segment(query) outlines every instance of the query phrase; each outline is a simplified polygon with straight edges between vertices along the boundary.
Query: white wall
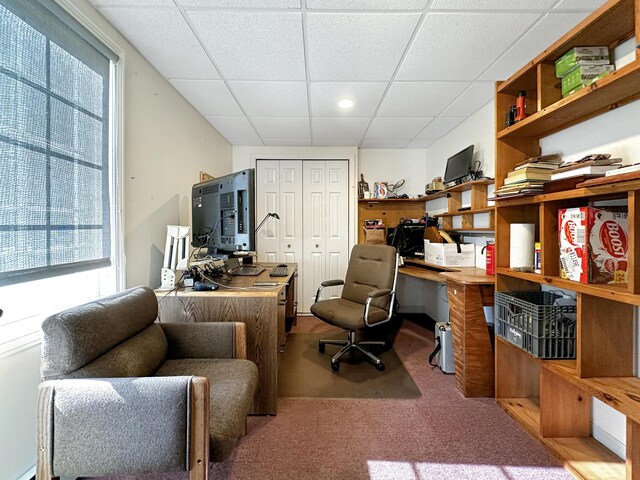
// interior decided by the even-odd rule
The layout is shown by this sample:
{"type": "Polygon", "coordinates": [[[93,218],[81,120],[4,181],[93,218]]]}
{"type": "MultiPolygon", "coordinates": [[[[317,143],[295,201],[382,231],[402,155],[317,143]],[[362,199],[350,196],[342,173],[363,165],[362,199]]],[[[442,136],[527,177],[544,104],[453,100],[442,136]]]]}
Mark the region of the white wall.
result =
{"type": "Polygon", "coordinates": [[[485,176],[493,177],[495,160],[495,135],[494,102],[492,101],[473,114],[448,134],[427,148],[426,153],[427,162],[426,173],[429,179],[438,176],[444,176],[446,162],[448,158],[471,144],[474,144],[474,160],[480,161],[480,166],[485,176]]]}
{"type": "Polygon", "coordinates": [[[410,197],[416,197],[420,194],[424,195],[425,183],[431,180],[426,174],[425,149],[359,149],[359,166],[358,181],[361,173],[369,184],[370,190],[374,190],[374,183],[380,181],[392,184],[404,179],[406,183],[398,190],[397,194],[406,194],[410,197]]]}
{"type": "MultiPolygon", "coordinates": [[[[232,152],[229,143],[205,120],[84,0],[75,0],[73,4],[121,48],[125,51],[125,65],[124,200],[126,272],[126,286],[141,284],[158,287],[167,224],[190,224],[190,186],[197,182],[199,171],[203,170],[217,177],[232,171],[232,152]]],[[[35,392],[39,381],[40,349],[38,345],[0,359],[0,383],[2,390],[0,397],[0,478],[10,480],[17,479],[33,467],[35,460],[35,392]]]]}

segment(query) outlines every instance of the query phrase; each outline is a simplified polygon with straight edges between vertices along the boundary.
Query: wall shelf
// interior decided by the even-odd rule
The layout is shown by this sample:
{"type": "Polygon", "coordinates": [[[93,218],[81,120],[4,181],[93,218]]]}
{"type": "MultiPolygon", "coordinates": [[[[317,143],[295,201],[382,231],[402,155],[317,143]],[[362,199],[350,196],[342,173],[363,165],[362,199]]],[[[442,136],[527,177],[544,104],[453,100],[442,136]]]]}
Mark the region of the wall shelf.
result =
{"type": "Polygon", "coordinates": [[[487,193],[487,186],[494,184],[493,180],[482,179],[464,183],[447,189],[441,192],[426,196],[424,201],[428,202],[442,198],[447,198],[447,213],[432,215],[441,219],[442,230],[454,232],[493,231],[494,222],[494,206],[488,206],[487,193]],[[479,228],[474,225],[475,219],[475,214],[489,213],[489,225],[486,227],[479,228]],[[463,207],[463,203],[462,198],[463,192],[470,192],[470,209],[461,211],[459,209],[463,207]],[[454,226],[454,218],[461,217],[461,226],[454,226]]]}
{"type": "MultiPolygon", "coordinates": [[[[539,290],[542,284],[555,289],[577,292],[576,360],[541,360],[498,337],[495,343],[496,378],[496,398],[499,405],[525,429],[549,448],[576,478],[640,479],[640,378],[634,377],[634,310],[640,303],[640,249],[640,179],[531,196],[500,199],[495,201],[496,273],[495,291],[524,291],[539,290]],[[584,284],[560,277],[557,216],[559,209],[582,206],[602,199],[626,202],[629,215],[627,285],[584,284]],[[626,460],[620,459],[591,436],[592,398],[598,399],[627,416],[626,460]],[[536,224],[536,238],[541,244],[541,273],[520,272],[509,269],[510,224],[522,222],[536,224]]],[[[541,153],[540,142],[541,138],[640,98],[640,50],[636,50],[636,59],[585,89],[563,99],[555,76],[554,61],[576,45],[607,45],[610,49],[635,36],[635,44],[640,43],[640,0],[610,0],[507,80],[496,85],[496,187],[502,186],[507,175],[518,163],[541,153]],[[508,128],[502,127],[506,112],[521,89],[527,93],[527,118],[508,128]]]]}

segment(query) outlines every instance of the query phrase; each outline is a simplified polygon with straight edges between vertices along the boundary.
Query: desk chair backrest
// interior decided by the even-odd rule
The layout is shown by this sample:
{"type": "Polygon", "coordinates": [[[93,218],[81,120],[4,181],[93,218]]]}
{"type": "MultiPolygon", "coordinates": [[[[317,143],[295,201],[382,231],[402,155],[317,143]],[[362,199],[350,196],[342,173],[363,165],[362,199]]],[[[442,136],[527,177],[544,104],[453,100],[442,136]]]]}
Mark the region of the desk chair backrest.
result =
{"type": "MultiPolygon", "coordinates": [[[[395,290],[394,286],[396,275],[396,251],[395,247],[384,245],[358,244],[353,247],[342,293],[342,298],[356,303],[365,304],[369,293],[374,290],[381,289],[395,290]]],[[[372,301],[371,305],[389,311],[392,299],[388,295],[372,301]]]]}

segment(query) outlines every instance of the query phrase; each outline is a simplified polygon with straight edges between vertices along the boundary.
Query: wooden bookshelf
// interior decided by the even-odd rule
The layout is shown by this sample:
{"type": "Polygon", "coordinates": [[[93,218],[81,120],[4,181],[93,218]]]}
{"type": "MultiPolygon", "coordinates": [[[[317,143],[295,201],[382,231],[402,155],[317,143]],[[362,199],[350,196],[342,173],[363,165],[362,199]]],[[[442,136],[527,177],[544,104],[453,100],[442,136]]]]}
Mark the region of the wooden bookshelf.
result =
{"type": "MultiPolygon", "coordinates": [[[[541,360],[499,337],[495,341],[496,397],[498,404],[526,430],[550,449],[577,479],[640,479],[640,379],[634,376],[634,310],[640,303],[640,261],[635,259],[640,253],[640,183],[638,179],[531,196],[496,200],[495,225],[496,249],[496,291],[524,291],[539,290],[541,285],[577,292],[576,360],[541,360]],[[557,218],[558,209],[585,206],[591,201],[615,199],[627,205],[629,222],[628,283],[624,285],[581,284],[560,276],[557,218]],[[627,452],[624,461],[591,437],[591,398],[596,398],[627,416],[627,452]],[[522,222],[536,224],[536,239],[542,243],[540,274],[515,271],[509,268],[510,224],[522,222]]],[[[574,46],[591,45],[608,45],[610,49],[635,36],[635,44],[640,43],[640,0],[610,0],[507,80],[496,85],[496,154],[495,177],[496,188],[502,186],[509,171],[526,158],[541,155],[540,140],[546,136],[640,98],[640,50],[636,50],[636,59],[615,72],[573,95],[563,99],[554,74],[554,61],[574,46]],[[506,112],[520,90],[527,91],[527,118],[507,128],[503,126],[506,112]]]]}
{"type": "Polygon", "coordinates": [[[358,199],[358,243],[365,243],[365,237],[364,224],[365,220],[372,220],[379,219],[383,220],[386,233],[386,228],[395,228],[399,223],[401,218],[419,218],[425,216],[425,201],[426,197],[401,199],[397,198],[381,199],[358,199]]]}
{"type": "Polygon", "coordinates": [[[449,188],[443,191],[424,197],[428,209],[428,202],[443,198],[447,198],[447,212],[439,214],[431,215],[441,219],[442,230],[449,232],[470,232],[474,231],[489,232],[493,232],[494,220],[494,207],[488,205],[487,194],[487,186],[494,184],[493,180],[482,179],[464,183],[449,188]],[[475,221],[475,214],[489,213],[489,225],[485,228],[478,228],[474,225],[475,221]],[[470,208],[461,210],[462,206],[462,193],[470,191],[471,203],[470,208]],[[461,217],[461,228],[454,228],[454,218],[461,217]]]}

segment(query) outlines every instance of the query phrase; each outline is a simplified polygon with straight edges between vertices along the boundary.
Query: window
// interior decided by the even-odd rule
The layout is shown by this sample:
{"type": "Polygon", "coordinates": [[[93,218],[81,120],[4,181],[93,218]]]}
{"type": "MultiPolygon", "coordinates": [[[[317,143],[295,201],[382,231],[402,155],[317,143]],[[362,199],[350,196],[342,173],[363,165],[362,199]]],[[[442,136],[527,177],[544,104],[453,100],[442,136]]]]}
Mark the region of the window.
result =
{"type": "Polygon", "coordinates": [[[97,40],[87,41],[88,31],[81,35],[52,13],[64,13],[52,3],[25,2],[13,0],[0,5],[0,42],[3,46],[0,56],[0,195],[0,286],[110,265],[111,247],[109,185],[109,89],[110,66],[113,55],[95,48],[97,40]]]}
{"type": "Polygon", "coordinates": [[[0,355],[14,349],[21,338],[36,339],[42,319],[59,310],[117,290],[121,273],[118,269],[119,219],[113,218],[119,212],[114,147],[117,134],[113,127],[113,79],[118,56],[63,9],[53,0],[0,0],[0,171],[0,300],[4,315],[0,320],[0,355]]]}

